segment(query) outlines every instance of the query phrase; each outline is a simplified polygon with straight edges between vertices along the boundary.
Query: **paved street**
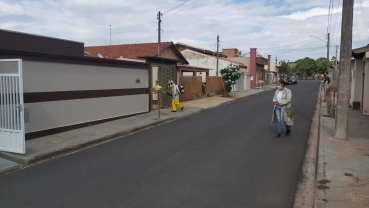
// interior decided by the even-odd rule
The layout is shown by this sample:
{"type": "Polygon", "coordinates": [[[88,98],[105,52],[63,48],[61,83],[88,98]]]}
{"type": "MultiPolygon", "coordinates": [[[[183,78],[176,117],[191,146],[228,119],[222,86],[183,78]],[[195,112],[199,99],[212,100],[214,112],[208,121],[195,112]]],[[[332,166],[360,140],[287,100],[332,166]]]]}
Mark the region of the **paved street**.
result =
{"type": "Polygon", "coordinates": [[[36,208],[67,207],[110,207],[241,207],[260,208],[264,207],[287,208],[292,206],[303,160],[316,100],[319,83],[315,81],[299,81],[298,85],[288,86],[293,92],[293,104],[296,110],[295,123],[290,137],[275,138],[274,126],[270,125],[273,105],[272,98],[274,91],[262,93],[228,105],[208,110],[196,115],[162,125],[101,145],[9,174],[0,176],[0,208],[32,207],[36,208]]]}

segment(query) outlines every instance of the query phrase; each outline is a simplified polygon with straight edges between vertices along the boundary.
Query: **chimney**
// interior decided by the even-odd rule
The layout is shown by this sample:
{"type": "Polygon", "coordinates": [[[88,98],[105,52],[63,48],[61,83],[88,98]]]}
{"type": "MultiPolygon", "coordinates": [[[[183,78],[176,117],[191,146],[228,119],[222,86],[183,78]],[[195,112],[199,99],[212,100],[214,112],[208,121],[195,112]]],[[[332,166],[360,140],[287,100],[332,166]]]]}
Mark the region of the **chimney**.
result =
{"type": "Polygon", "coordinates": [[[230,49],[223,49],[222,51],[222,55],[224,55],[228,57],[238,57],[237,53],[238,51],[238,49],[234,48],[230,49]]]}
{"type": "Polygon", "coordinates": [[[256,61],[257,49],[255,48],[250,48],[250,73],[252,77],[252,79],[250,83],[250,87],[251,89],[255,89],[256,87],[256,61]]]}

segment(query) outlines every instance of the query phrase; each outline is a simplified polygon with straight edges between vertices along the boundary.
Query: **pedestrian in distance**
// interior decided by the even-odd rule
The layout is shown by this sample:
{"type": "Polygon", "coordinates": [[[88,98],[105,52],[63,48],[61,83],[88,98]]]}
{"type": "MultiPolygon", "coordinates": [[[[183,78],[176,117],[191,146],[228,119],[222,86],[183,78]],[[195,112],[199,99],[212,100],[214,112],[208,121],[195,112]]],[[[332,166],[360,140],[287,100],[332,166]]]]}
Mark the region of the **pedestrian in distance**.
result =
{"type": "Polygon", "coordinates": [[[286,88],[286,84],[284,80],[282,79],[278,81],[278,89],[277,89],[273,98],[274,106],[272,119],[272,123],[276,123],[276,136],[277,138],[281,137],[282,129],[282,127],[283,123],[286,127],[286,131],[285,135],[288,136],[291,134],[291,127],[293,124],[293,117],[294,111],[291,102],[292,96],[292,92],[290,89],[286,88]]]}

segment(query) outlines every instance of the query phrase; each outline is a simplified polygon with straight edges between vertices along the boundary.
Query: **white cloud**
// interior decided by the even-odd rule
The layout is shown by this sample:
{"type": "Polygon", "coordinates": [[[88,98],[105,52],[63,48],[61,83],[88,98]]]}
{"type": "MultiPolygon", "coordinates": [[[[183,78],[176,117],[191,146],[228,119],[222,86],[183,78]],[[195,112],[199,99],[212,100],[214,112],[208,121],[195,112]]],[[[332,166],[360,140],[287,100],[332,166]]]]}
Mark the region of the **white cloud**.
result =
{"type": "MultiPolygon", "coordinates": [[[[235,47],[247,53],[251,47],[257,47],[259,52],[264,56],[270,55],[284,59],[294,60],[307,56],[317,58],[325,55],[324,42],[316,41],[308,36],[313,35],[323,38],[326,32],[327,24],[328,2],[319,0],[285,0],[284,5],[277,5],[281,1],[259,0],[251,0],[244,2],[229,0],[190,0],[179,8],[163,15],[162,28],[162,41],[182,42],[215,51],[216,36],[220,34],[221,48],[235,47]]],[[[16,4],[11,0],[0,0],[0,28],[85,42],[86,45],[102,45],[109,44],[109,25],[112,25],[112,40],[113,44],[148,42],[157,42],[157,11],[165,12],[183,2],[182,0],[138,0],[134,1],[122,0],[61,0],[57,1],[39,0],[18,0],[16,4]]],[[[364,23],[363,14],[369,24],[369,0],[362,3],[364,14],[360,7],[355,7],[356,11],[354,15],[354,41],[363,45],[369,43],[367,30],[369,26],[364,23]]],[[[336,3],[332,20],[331,33],[333,45],[339,44],[341,19],[341,6],[336,3]]]]}
{"type": "MultiPolygon", "coordinates": [[[[295,20],[305,20],[311,17],[320,16],[324,15],[327,16],[328,14],[328,9],[326,8],[315,8],[305,11],[298,11],[293,13],[289,15],[283,15],[282,17],[295,20]]],[[[334,8],[332,11],[333,14],[339,13],[342,11],[342,7],[338,8],[334,8]]]]}

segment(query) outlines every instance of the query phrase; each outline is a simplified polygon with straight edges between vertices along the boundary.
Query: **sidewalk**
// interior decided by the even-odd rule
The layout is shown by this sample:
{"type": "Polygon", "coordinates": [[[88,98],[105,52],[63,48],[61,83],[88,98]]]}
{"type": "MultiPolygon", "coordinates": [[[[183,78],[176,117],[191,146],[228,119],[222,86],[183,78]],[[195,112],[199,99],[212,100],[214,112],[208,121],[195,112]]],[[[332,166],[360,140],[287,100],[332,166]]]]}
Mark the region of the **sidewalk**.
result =
{"type": "MultiPolygon", "coordinates": [[[[321,117],[321,125],[317,177],[315,203],[315,207],[320,208],[332,207],[333,208],[348,208],[352,207],[359,208],[365,208],[369,207],[369,123],[369,117],[361,115],[360,111],[349,110],[349,140],[337,140],[333,138],[334,134],[335,119],[328,117],[321,117]]],[[[326,114],[326,108],[325,103],[322,103],[321,113],[326,114]]]]}
{"type": "MultiPolygon", "coordinates": [[[[39,160],[51,158],[51,157],[75,150],[122,136],[132,132],[160,124],[166,122],[178,119],[198,113],[206,109],[218,106],[244,98],[248,96],[275,89],[275,86],[267,86],[260,90],[248,90],[244,92],[231,93],[232,97],[218,97],[220,96],[210,97],[181,103],[186,107],[183,112],[172,113],[170,109],[161,109],[161,118],[159,119],[157,110],[141,115],[113,121],[88,127],[53,135],[26,141],[26,153],[25,155],[0,152],[0,157],[9,160],[22,164],[28,164],[33,163],[39,160]]],[[[2,169],[1,162],[0,164],[0,170],[2,169]]]]}

